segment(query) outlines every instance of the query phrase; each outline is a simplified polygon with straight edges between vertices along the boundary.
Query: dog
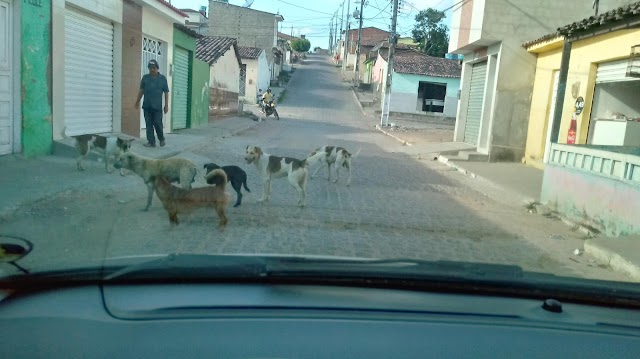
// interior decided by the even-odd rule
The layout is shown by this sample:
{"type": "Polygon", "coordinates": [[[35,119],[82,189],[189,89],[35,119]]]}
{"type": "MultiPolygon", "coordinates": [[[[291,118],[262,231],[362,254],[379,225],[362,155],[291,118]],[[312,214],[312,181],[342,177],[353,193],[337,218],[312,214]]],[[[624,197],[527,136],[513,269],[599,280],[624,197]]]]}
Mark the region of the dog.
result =
{"type": "MultiPolygon", "coordinates": [[[[327,164],[328,172],[328,180],[331,181],[331,166],[335,163],[336,173],[336,179],[332,182],[336,183],[339,179],[340,169],[343,167],[347,168],[349,172],[349,176],[346,185],[350,186],[352,175],[352,160],[359,155],[361,148],[354,154],[352,154],[342,147],[335,147],[326,145],[311,152],[307,159],[308,162],[312,163],[320,161],[327,164]]],[[[322,166],[320,164],[311,177],[315,176],[322,166]]]]}
{"type": "MultiPolygon", "coordinates": [[[[250,191],[246,184],[247,178],[246,172],[239,167],[231,165],[221,167],[214,163],[209,163],[204,165],[207,174],[216,169],[222,169],[227,176],[228,180],[237,194],[237,200],[233,207],[237,207],[241,205],[242,197],[241,191],[241,187],[244,186],[244,188],[247,192],[251,192],[250,191]]],[[[207,181],[208,184],[214,184],[208,181],[207,181]]]]}
{"type": "Polygon", "coordinates": [[[307,168],[308,164],[306,160],[300,160],[295,158],[274,156],[264,153],[260,147],[251,146],[247,146],[246,149],[245,159],[248,164],[254,163],[264,182],[264,187],[263,194],[259,202],[269,201],[271,193],[271,179],[276,178],[287,177],[290,184],[298,191],[299,195],[298,205],[305,206],[306,198],[306,186],[308,173],[307,168]]]}
{"type": "Polygon", "coordinates": [[[178,181],[183,189],[191,189],[191,185],[195,180],[197,172],[197,166],[192,162],[186,159],[179,158],[157,159],[151,159],[136,155],[131,152],[127,152],[120,157],[119,161],[114,164],[114,167],[118,169],[123,168],[130,170],[140,176],[147,186],[148,190],[147,206],[144,210],[147,212],[152,203],[152,199],[155,185],[152,177],[163,176],[171,183],[178,181]]]}
{"type": "MultiPolygon", "coordinates": [[[[112,156],[117,161],[122,154],[130,150],[133,139],[127,140],[117,137],[107,137],[100,135],[86,134],[84,135],[71,136],[75,141],[75,147],[78,152],[78,156],[76,160],[77,164],[77,169],[80,171],[84,171],[82,164],[83,160],[87,157],[90,151],[94,150],[104,155],[105,168],[108,173],[113,173],[109,169],[109,161],[112,156]]],[[[61,133],[64,138],[69,138],[66,134],[66,126],[61,133]]],[[[120,173],[123,177],[125,174],[121,168],[120,173]]]]}
{"type": "Polygon", "coordinates": [[[228,180],[225,172],[221,169],[214,169],[205,176],[207,182],[216,185],[189,189],[183,189],[170,184],[169,180],[163,176],[153,177],[157,195],[168,214],[171,227],[179,224],[178,214],[182,213],[186,214],[200,208],[214,208],[219,218],[219,227],[222,231],[228,222],[225,211],[230,201],[229,195],[225,191],[225,187],[228,180]]]}

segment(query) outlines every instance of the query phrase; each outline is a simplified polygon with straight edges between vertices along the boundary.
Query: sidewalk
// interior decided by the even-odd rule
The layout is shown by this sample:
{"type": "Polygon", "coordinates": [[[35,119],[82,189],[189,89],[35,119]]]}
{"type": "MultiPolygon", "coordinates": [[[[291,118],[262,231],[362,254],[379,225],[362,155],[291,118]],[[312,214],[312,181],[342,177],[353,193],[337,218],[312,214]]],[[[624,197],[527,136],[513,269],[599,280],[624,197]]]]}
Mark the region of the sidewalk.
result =
{"type": "MultiPolygon", "coordinates": [[[[105,171],[102,162],[98,165],[96,161],[102,161],[102,156],[92,153],[85,162],[85,168],[89,162],[93,162],[85,172],[77,172],[75,159],[77,155],[73,140],[65,140],[54,143],[54,154],[30,159],[15,155],[0,156],[0,165],[4,171],[0,179],[0,224],[3,216],[26,203],[31,203],[50,196],[77,188],[117,188],[120,182],[113,179],[120,174],[117,170],[109,176],[105,171]]],[[[181,130],[166,135],[166,147],[147,148],[142,146],[144,139],[137,139],[132,144],[132,152],[146,157],[159,159],[166,158],[180,154],[193,160],[193,156],[188,150],[207,145],[242,132],[259,124],[250,117],[227,117],[219,120],[212,121],[207,125],[198,128],[181,130]]]]}

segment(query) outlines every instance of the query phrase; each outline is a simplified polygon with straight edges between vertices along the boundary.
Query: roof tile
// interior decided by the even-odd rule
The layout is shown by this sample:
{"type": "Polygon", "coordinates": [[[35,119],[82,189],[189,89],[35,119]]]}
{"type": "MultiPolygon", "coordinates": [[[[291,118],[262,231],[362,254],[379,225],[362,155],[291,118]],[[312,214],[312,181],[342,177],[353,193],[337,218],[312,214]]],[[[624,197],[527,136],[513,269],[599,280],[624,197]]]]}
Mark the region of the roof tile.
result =
{"type": "Polygon", "coordinates": [[[196,50],[196,58],[209,64],[212,65],[221,57],[235,45],[237,44],[236,39],[227,37],[206,36],[197,39],[196,50]]]}
{"type": "Polygon", "coordinates": [[[244,59],[257,59],[260,55],[260,53],[264,50],[261,48],[240,46],[239,46],[238,47],[239,53],[241,58],[244,59]]]}

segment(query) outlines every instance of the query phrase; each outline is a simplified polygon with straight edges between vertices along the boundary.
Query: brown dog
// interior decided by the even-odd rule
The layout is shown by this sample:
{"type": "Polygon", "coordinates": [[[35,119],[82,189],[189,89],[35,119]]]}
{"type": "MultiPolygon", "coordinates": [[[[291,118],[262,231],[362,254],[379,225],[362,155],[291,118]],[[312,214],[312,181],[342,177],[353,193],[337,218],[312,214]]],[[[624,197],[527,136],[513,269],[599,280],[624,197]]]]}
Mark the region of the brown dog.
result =
{"type": "Polygon", "coordinates": [[[157,194],[169,216],[171,226],[179,224],[178,215],[180,213],[186,214],[200,208],[214,208],[220,220],[219,225],[221,231],[225,227],[228,221],[225,213],[225,209],[229,203],[230,199],[229,195],[225,192],[225,188],[227,181],[227,177],[224,171],[220,169],[216,169],[206,175],[207,182],[215,185],[213,186],[185,189],[171,185],[165,177],[159,176],[155,177],[155,185],[157,194]]]}

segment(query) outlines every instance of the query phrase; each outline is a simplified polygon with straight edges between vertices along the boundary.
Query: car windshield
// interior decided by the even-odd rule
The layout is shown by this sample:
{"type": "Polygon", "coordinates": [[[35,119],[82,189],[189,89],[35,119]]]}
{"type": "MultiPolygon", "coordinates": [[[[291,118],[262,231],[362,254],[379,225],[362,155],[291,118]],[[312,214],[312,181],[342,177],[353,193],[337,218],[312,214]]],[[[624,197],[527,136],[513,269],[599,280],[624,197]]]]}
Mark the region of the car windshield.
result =
{"type": "MultiPolygon", "coordinates": [[[[580,280],[627,282],[640,281],[640,66],[640,1],[560,1],[544,6],[525,0],[388,0],[303,2],[297,1],[105,1],[99,7],[80,2],[0,0],[0,277],[102,267],[124,258],[131,264],[174,255],[181,256],[180,276],[203,276],[184,263],[204,255],[208,266],[223,255],[333,259],[313,265],[314,271],[393,272],[396,276],[434,273],[459,277],[472,267],[429,266],[424,263],[489,264],[580,280]],[[419,263],[402,272],[392,268],[406,261],[419,263]]],[[[519,281],[510,269],[491,274],[519,281]]],[[[276,262],[281,270],[296,260],[276,262]]]]}

